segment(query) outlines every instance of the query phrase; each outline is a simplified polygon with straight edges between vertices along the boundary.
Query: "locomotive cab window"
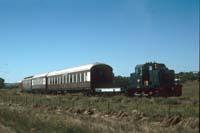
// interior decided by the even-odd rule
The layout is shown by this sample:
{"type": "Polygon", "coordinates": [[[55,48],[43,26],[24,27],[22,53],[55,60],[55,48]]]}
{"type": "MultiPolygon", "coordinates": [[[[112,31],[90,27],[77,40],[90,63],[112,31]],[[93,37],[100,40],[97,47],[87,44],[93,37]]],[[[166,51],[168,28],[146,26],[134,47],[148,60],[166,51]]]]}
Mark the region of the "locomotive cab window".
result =
{"type": "Polygon", "coordinates": [[[152,66],[149,66],[149,71],[152,71],[152,66]]]}
{"type": "Polygon", "coordinates": [[[135,73],[138,74],[139,74],[139,68],[135,68],[135,73]]]}

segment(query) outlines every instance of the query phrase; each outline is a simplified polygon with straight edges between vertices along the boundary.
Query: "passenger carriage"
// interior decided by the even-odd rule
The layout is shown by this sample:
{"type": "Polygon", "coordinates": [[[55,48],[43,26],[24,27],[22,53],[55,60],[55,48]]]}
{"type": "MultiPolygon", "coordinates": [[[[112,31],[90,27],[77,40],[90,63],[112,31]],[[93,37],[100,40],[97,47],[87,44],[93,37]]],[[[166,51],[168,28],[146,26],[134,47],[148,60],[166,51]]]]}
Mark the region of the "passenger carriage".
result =
{"type": "MultiPolygon", "coordinates": [[[[113,88],[113,72],[112,67],[106,64],[100,63],[93,63],[95,64],[90,64],[77,67],[61,70],[50,72],[33,76],[31,78],[22,80],[22,83],[28,82],[31,83],[31,91],[34,92],[42,92],[55,93],[59,92],[63,93],[68,92],[83,92],[87,94],[92,94],[102,92],[119,92],[122,90],[119,88],[113,88]]],[[[24,86],[23,89],[25,89],[24,86]]]]}

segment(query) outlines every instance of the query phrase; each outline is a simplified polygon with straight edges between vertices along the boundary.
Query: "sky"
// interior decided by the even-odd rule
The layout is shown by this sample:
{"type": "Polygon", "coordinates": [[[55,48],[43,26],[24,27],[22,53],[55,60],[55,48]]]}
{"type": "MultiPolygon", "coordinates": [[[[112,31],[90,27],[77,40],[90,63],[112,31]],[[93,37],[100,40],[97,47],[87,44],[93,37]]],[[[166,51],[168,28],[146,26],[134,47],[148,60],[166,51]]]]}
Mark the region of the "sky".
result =
{"type": "Polygon", "coordinates": [[[134,70],[135,65],[153,61],[161,63],[165,63],[168,68],[173,69],[177,72],[195,71],[199,71],[199,0],[0,0],[0,77],[4,78],[6,82],[17,82],[28,76],[41,73],[97,62],[102,62],[111,65],[115,74],[116,75],[129,76],[134,70]]]}

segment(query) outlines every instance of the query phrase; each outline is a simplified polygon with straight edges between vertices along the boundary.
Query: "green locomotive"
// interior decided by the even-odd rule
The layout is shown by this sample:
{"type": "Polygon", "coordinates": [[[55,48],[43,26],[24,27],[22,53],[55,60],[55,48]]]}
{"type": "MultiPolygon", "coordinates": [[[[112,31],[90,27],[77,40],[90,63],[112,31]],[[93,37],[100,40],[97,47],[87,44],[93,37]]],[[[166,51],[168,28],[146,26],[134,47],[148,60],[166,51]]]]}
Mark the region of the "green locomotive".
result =
{"type": "Polygon", "coordinates": [[[181,96],[182,92],[182,87],[175,79],[175,74],[174,70],[169,70],[165,65],[165,64],[149,62],[141,65],[137,65],[135,68],[135,73],[132,73],[130,77],[130,87],[128,90],[128,94],[132,96],[133,95],[137,95],[142,96],[140,95],[149,96],[167,96],[165,97],[172,96],[181,96]]]}

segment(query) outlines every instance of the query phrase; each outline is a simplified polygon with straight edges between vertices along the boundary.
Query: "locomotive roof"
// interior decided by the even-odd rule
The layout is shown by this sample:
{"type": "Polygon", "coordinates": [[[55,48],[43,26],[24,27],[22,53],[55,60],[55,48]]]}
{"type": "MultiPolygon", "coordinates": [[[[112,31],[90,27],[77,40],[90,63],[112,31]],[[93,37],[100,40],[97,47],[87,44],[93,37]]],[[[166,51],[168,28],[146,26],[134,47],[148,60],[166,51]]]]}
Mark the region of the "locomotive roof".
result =
{"type": "Polygon", "coordinates": [[[136,68],[141,67],[145,65],[143,64],[139,64],[134,67],[136,68]]]}
{"type": "Polygon", "coordinates": [[[105,65],[107,64],[99,63],[92,63],[94,64],[89,64],[76,67],[74,67],[66,69],[56,71],[50,72],[46,75],[48,76],[61,75],[61,74],[70,73],[84,71],[90,70],[93,66],[100,65],[105,65]]]}
{"type": "Polygon", "coordinates": [[[157,65],[157,68],[162,69],[169,69],[164,65],[166,64],[154,62],[148,62],[144,64],[139,64],[134,67],[137,68],[138,68],[151,65],[152,66],[153,65],[157,65]]]}

